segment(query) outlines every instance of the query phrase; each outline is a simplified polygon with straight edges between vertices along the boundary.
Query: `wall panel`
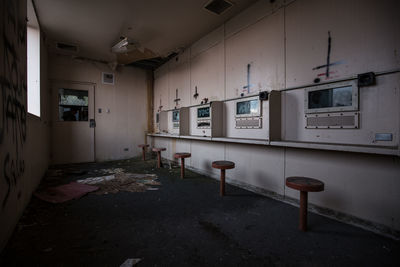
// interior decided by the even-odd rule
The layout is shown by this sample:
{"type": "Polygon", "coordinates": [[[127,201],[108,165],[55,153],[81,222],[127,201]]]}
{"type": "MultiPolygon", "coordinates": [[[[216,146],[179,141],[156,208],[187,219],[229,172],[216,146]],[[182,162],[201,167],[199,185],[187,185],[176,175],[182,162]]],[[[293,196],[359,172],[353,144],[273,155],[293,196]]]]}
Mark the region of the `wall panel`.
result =
{"type": "Polygon", "coordinates": [[[395,0],[378,1],[370,0],[328,0],[324,1],[314,0],[302,0],[293,2],[286,9],[286,75],[287,87],[299,86],[313,83],[315,78],[319,78],[323,81],[341,79],[361,73],[372,71],[385,71],[400,67],[400,31],[396,30],[400,28],[400,17],[397,12],[400,8],[400,2],[395,0]],[[328,32],[330,32],[331,40],[330,56],[329,60],[330,64],[337,64],[326,68],[328,57],[328,32]],[[325,74],[329,71],[329,77],[325,74]]]}
{"type": "Polygon", "coordinates": [[[250,93],[254,93],[265,90],[278,90],[284,87],[284,21],[283,10],[280,10],[275,13],[265,18],[234,35],[226,40],[226,99],[240,96],[241,93],[248,94],[247,85],[247,65],[250,64],[250,72],[249,76],[250,88],[250,93]]]}
{"type": "Polygon", "coordinates": [[[284,152],[282,149],[269,147],[252,145],[253,146],[236,144],[226,144],[226,160],[235,162],[235,168],[227,171],[227,176],[236,181],[254,186],[283,195],[284,193],[284,184],[282,178],[284,174],[284,160],[283,156],[284,152]]]}
{"type": "Polygon", "coordinates": [[[170,109],[188,106],[190,105],[190,77],[189,62],[185,61],[177,65],[170,66],[169,75],[169,86],[168,84],[169,89],[168,105],[170,109]],[[181,101],[176,102],[174,101],[176,98],[176,90],[178,90],[178,98],[181,101]]]}
{"type": "Polygon", "coordinates": [[[162,106],[162,110],[166,110],[170,108],[169,103],[169,87],[168,82],[169,84],[168,77],[169,74],[168,69],[168,64],[165,64],[159,68],[155,71],[154,79],[154,117],[158,110],[159,110],[160,106],[162,106]]]}
{"type": "Polygon", "coordinates": [[[224,43],[221,42],[216,45],[192,58],[190,63],[191,79],[191,91],[190,93],[191,105],[200,104],[202,100],[207,97],[209,101],[224,100],[224,72],[224,43]],[[199,96],[195,99],[193,96],[197,90],[199,96]]]}
{"type": "Polygon", "coordinates": [[[225,29],[224,25],[223,25],[203,37],[202,38],[191,45],[191,53],[190,57],[192,58],[214,46],[221,42],[223,42],[224,38],[224,29],[225,29]]]}
{"type": "Polygon", "coordinates": [[[204,172],[212,174],[219,176],[220,170],[212,168],[212,162],[219,160],[224,160],[225,156],[225,144],[210,142],[198,141],[192,140],[191,149],[192,156],[191,159],[191,166],[204,172]]]}

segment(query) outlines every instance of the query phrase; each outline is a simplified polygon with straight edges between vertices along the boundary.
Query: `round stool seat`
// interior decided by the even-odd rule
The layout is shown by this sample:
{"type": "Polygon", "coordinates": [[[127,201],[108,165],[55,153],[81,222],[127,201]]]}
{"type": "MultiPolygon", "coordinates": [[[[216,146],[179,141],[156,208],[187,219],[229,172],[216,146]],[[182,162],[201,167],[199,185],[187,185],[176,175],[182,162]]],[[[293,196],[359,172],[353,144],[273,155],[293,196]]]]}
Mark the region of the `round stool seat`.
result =
{"type": "Polygon", "coordinates": [[[324,183],[316,179],[305,177],[288,177],[286,180],[286,186],[300,191],[313,192],[319,192],[324,190],[324,183]]]}
{"type": "Polygon", "coordinates": [[[212,167],[215,168],[224,170],[227,169],[233,169],[235,167],[235,163],[230,161],[216,161],[212,162],[212,167]]]}
{"type": "Polygon", "coordinates": [[[152,151],[157,152],[165,151],[167,149],[165,148],[154,148],[156,147],[152,148],[152,151]]]}
{"type": "Polygon", "coordinates": [[[174,155],[174,158],[186,158],[191,157],[191,153],[183,152],[179,153],[175,153],[174,155]]]}
{"type": "Polygon", "coordinates": [[[149,145],[147,144],[139,144],[138,147],[144,148],[145,147],[149,147],[149,145]]]}

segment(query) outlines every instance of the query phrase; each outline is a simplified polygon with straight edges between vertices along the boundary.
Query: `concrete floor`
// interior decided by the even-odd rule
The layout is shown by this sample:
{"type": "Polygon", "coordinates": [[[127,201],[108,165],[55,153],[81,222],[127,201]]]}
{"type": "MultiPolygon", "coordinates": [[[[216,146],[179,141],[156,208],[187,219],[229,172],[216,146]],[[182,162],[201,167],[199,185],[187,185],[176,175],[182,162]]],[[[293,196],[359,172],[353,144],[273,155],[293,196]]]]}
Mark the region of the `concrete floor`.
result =
{"type": "MultiPolygon", "coordinates": [[[[121,192],[114,194],[100,195],[90,194],[79,199],[61,204],[50,204],[33,197],[7,246],[0,255],[0,266],[119,266],[128,258],[141,258],[142,260],[137,266],[336,266],[400,266],[400,242],[314,214],[309,213],[309,231],[305,233],[298,231],[298,208],[228,185],[226,197],[219,197],[219,184],[216,180],[188,171],[187,178],[182,181],[179,177],[179,168],[154,169],[156,163],[154,159],[144,162],[137,158],[132,160],[92,164],[66,165],[61,168],[85,170],[86,174],[71,174],[52,180],[51,184],[60,184],[94,175],[89,174],[93,169],[116,167],[139,173],[157,173],[162,184],[159,190],[139,193],[121,192]]],[[[41,186],[46,186],[44,181],[41,186]]]]}

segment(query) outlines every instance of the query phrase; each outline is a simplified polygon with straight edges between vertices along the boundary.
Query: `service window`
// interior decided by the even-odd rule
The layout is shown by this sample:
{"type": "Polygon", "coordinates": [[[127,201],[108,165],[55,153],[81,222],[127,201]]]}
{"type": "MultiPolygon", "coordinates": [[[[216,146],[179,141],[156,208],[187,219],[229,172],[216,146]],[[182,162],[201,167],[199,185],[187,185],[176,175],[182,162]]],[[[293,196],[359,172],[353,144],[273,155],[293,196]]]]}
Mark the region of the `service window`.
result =
{"type": "Polygon", "coordinates": [[[88,91],[84,90],[67,89],[61,88],[59,90],[59,121],[88,121],[88,91]]]}

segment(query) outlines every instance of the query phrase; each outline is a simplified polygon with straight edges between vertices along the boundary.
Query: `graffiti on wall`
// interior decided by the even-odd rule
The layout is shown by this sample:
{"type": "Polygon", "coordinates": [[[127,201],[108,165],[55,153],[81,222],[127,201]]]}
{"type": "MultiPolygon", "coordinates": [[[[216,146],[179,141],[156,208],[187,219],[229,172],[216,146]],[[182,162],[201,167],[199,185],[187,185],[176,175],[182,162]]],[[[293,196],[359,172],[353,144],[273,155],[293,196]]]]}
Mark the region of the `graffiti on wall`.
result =
{"type": "MultiPolygon", "coordinates": [[[[1,209],[4,209],[12,193],[17,191],[17,186],[25,171],[25,163],[23,153],[26,140],[27,100],[26,65],[26,23],[23,2],[12,0],[6,0],[1,2],[1,22],[0,51],[2,59],[0,62],[0,77],[1,95],[0,108],[1,112],[0,123],[0,164],[1,176],[3,180],[0,184],[1,209]]],[[[17,192],[17,196],[20,197],[21,192],[17,192]]]]}

